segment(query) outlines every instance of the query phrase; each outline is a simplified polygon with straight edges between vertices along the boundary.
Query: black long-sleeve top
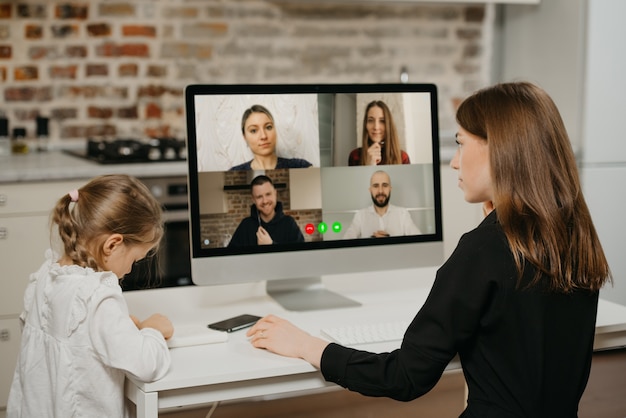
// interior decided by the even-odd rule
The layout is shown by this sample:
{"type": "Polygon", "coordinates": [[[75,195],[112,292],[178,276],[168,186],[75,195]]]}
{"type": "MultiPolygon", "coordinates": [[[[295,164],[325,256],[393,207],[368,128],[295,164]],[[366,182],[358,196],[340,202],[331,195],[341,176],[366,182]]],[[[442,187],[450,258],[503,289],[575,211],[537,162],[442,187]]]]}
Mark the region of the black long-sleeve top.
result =
{"type": "Polygon", "coordinates": [[[260,225],[266,230],[272,239],[274,244],[279,244],[301,242],[305,241],[304,237],[299,227],[294,219],[290,216],[285,214],[281,202],[277,202],[274,217],[268,222],[263,221],[255,205],[250,205],[250,216],[242,220],[235,231],[229,243],[229,247],[257,246],[257,231],[260,225]]]}
{"type": "Polygon", "coordinates": [[[438,271],[429,296],[407,330],[400,348],[390,353],[375,354],[331,344],[323,352],[320,369],[327,380],[369,396],[383,396],[405,401],[414,399],[429,391],[439,379],[450,360],[458,353],[469,390],[467,407],[461,417],[499,418],[518,417],[547,418],[576,417],[579,401],[585,388],[590,372],[599,292],[577,291],[570,294],[551,293],[541,287],[523,290],[523,285],[531,279],[535,271],[528,263],[525,268],[521,288],[517,286],[517,275],[511,251],[494,211],[474,230],[464,235],[452,255],[438,271]]]}

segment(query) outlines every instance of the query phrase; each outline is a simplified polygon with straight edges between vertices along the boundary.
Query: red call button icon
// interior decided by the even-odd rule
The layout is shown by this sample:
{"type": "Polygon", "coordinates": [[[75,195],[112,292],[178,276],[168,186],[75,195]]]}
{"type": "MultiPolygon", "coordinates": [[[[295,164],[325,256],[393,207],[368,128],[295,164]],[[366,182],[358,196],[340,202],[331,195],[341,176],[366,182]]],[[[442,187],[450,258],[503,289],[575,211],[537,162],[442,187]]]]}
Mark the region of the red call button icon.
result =
{"type": "Polygon", "coordinates": [[[315,226],[313,224],[309,223],[305,225],[305,232],[310,235],[314,233],[315,231],[315,226]]]}

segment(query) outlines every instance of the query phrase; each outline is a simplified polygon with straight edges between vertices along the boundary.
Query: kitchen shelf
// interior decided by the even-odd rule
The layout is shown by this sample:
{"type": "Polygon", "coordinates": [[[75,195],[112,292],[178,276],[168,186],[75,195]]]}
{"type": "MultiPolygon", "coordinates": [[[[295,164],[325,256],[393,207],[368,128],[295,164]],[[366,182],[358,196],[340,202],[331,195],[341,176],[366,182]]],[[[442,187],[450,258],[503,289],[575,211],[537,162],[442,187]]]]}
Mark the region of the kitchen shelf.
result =
{"type": "MultiPolygon", "coordinates": [[[[244,184],[242,185],[225,185],[223,188],[224,191],[229,191],[246,190],[250,190],[250,185],[248,184],[244,184]]],[[[286,183],[274,183],[275,190],[276,189],[285,189],[286,187],[286,183]]]]}

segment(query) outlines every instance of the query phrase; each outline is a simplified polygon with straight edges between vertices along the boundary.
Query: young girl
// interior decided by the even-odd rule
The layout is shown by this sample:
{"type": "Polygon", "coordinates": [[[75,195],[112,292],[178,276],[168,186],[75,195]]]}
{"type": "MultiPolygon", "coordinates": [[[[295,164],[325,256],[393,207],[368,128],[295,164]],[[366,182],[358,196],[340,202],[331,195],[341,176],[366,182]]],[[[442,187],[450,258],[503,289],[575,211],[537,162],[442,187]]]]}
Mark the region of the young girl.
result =
{"type": "Polygon", "coordinates": [[[120,279],[131,270],[134,263],[155,251],[163,234],[160,206],[142,183],[127,175],[108,175],[96,178],[78,190],[73,190],[59,200],[51,215],[51,222],[57,227],[65,252],[60,256],[49,250],[41,268],[31,276],[24,297],[24,310],[20,317],[23,329],[20,353],[8,401],[7,413],[9,418],[50,416],[61,417],[79,416],[120,417],[125,415],[123,388],[126,372],[144,381],[160,379],[170,366],[170,356],[165,340],[173,335],[173,326],[166,317],[156,314],[142,322],[130,316],[119,285],[120,279]]]}
{"type": "Polygon", "coordinates": [[[608,265],[582,194],[574,155],[564,126],[555,104],[543,90],[529,83],[506,83],[484,89],[467,98],[457,110],[459,148],[450,165],[458,171],[459,185],[469,203],[482,203],[488,215],[478,227],[463,236],[454,252],[439,270],[428,298],[407,330],[400,348],[390,353],[374,354],[345,347],[311,336],[282,319],[272,316],[260,320],[248,332],[254,346],[290,356],[303,358],[319,368],[327,380],[369,396],[385,396],[400,400],[411,400],[429,391],[440,378],[447,364],[458,353],[468,388],[467,406],[461,417],[485,417],[574,418],[590,373],[599,290],[610,277],[608,265]]]}

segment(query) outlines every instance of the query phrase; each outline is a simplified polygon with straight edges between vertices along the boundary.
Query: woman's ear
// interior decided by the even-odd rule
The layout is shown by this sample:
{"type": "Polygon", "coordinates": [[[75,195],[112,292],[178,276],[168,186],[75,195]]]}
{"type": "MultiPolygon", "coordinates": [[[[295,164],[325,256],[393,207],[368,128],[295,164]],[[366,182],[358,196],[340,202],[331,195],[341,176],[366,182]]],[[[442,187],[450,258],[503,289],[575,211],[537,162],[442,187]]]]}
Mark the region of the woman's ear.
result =
{"type": "Polygon", "coordinates": [[[105,256],[110,256],[115,249],[123,244],[123,236],[118,233],[114,233],[109,236],[105,241],[103,248],[103,252],[105,256]]]}

